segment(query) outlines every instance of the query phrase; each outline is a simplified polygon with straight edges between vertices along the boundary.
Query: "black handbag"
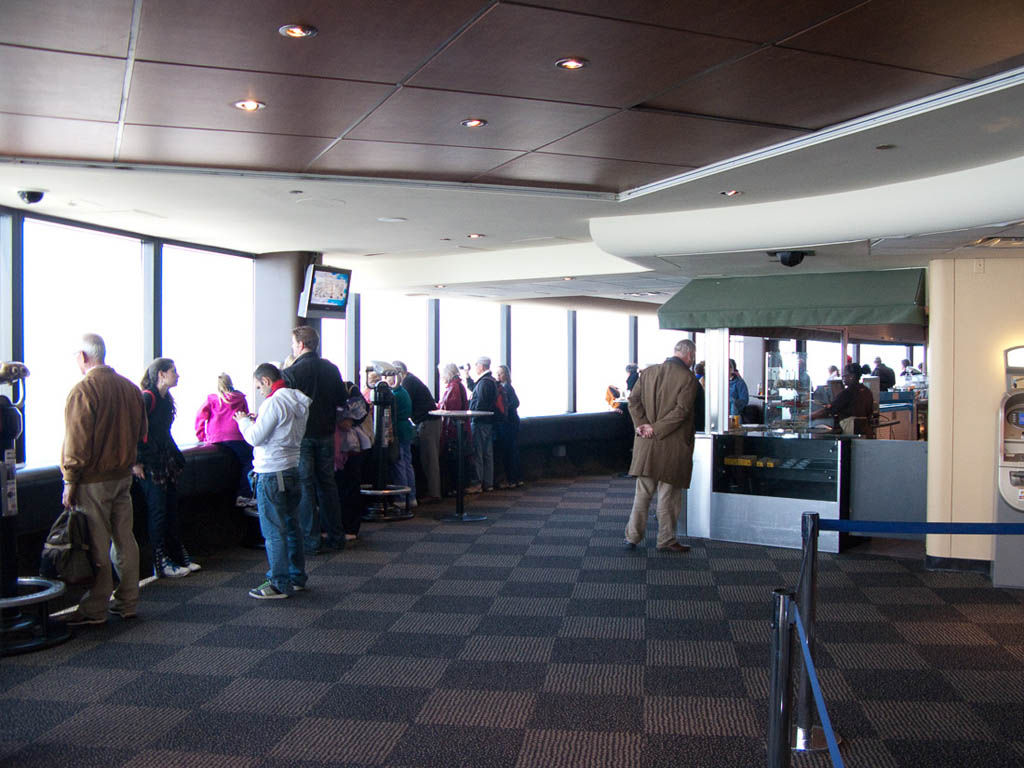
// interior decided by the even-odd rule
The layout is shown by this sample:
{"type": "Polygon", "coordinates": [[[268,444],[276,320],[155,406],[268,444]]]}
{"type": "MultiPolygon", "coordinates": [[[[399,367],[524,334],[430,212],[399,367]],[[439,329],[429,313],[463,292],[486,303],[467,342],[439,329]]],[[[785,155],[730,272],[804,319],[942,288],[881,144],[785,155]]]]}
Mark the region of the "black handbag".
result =
{"type": "Polygon", "coordinates": [[[41,556],[40,573],[43,577],[63,581],[69,585],[89,587],[95,582],[95,566],[91,557],[88,519],[78,508],[71,510],[64,510],[53,524],[44,544],[41,556]]]}

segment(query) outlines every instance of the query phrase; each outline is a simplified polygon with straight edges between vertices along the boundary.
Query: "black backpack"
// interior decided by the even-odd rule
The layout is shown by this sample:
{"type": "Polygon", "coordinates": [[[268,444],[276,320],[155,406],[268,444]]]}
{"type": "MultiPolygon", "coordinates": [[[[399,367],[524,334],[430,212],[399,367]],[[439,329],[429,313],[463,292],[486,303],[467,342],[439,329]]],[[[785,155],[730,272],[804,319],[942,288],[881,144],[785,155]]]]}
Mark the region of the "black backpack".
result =
{"type": "Polygon", "coordinates": [[[45,578],[62,580],[69,585],[89,587],[95,582],[95,567],[90,554],[88,521],[85,515],[79,509],[71,510],[64,509],[54,523],[45,541],[41,555],[40,574],[45,578]]]}

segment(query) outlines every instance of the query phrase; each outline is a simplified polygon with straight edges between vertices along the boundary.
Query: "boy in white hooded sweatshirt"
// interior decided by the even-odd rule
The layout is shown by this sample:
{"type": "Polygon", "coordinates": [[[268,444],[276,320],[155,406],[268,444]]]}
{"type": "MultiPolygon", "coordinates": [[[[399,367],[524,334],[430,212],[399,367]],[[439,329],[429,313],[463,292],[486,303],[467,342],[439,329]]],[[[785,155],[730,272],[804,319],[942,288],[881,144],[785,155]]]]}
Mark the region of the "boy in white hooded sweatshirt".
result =
{"type": "Polygon", "coordinates": [[[311,399],[300,391],[286,386],[279,369],[270,363],[262,363],[254,372],[256,388],[264,398],[257,415],[238,412],[235,417],[245,441],[253,446],[254,488],[257,500],[261,530],[265,539],[269,568],[265,582],[249,591],[249,595],[257,599],[280,599],[305,589],[307,579],[302,536],[298,526],[297,511],[301,494],[298,467],[301,441],[305,430],[311,399]]]}

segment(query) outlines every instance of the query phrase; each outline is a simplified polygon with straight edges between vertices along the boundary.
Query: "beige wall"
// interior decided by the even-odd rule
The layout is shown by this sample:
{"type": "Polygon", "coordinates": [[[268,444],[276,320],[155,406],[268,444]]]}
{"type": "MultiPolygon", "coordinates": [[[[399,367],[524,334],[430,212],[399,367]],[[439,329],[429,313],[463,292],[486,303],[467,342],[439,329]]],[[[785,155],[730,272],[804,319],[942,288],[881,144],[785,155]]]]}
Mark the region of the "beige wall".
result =
{"type": "MultiPolygon", "coordinates": [[[[929,264],[929,388],[928,521],[933,522],[992,522],[994,518],[998,409],[1004,386],[1003,351],[1008,347],[1024,344],[1024,308],[1020,307],[1024,285],[1024,258],[984,258],[934,261],[929,264]]],[[[988,536],[929,535],[926,550],[930,556],[992,560],[992,539],[988,536]]]]}

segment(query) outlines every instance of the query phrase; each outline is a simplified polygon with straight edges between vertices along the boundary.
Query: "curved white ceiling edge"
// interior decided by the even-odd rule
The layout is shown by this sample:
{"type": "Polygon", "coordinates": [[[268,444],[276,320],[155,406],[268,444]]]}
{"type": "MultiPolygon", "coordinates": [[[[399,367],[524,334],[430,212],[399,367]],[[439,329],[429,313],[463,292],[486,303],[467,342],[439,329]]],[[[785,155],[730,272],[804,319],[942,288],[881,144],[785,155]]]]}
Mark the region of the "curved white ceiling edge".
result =
{"type": "Polygon", "coordinates": [[[1024,219],[1024,156],[1010,160],[938,176],[834,194],[733,207],[590,219],[590,232],[595,243],[604,251],[623,258],[714,253],[789,248],[822,244],[917,235],[1024,219]]]}
{"type": "Polygon", "coordinates": [[[589,242],[497,250],[468,250],[460,254],[381,259],[370,256],[353,256],[325,253],[324,259],[329,265],[357,268],[361,288],[379,290],[426,286],[438,284],[453,285],[464,283],[495,282],[529,279],[557,279],[568,276],[635,273],[649,271],[649,269],[618,258],[589,242]]]}

